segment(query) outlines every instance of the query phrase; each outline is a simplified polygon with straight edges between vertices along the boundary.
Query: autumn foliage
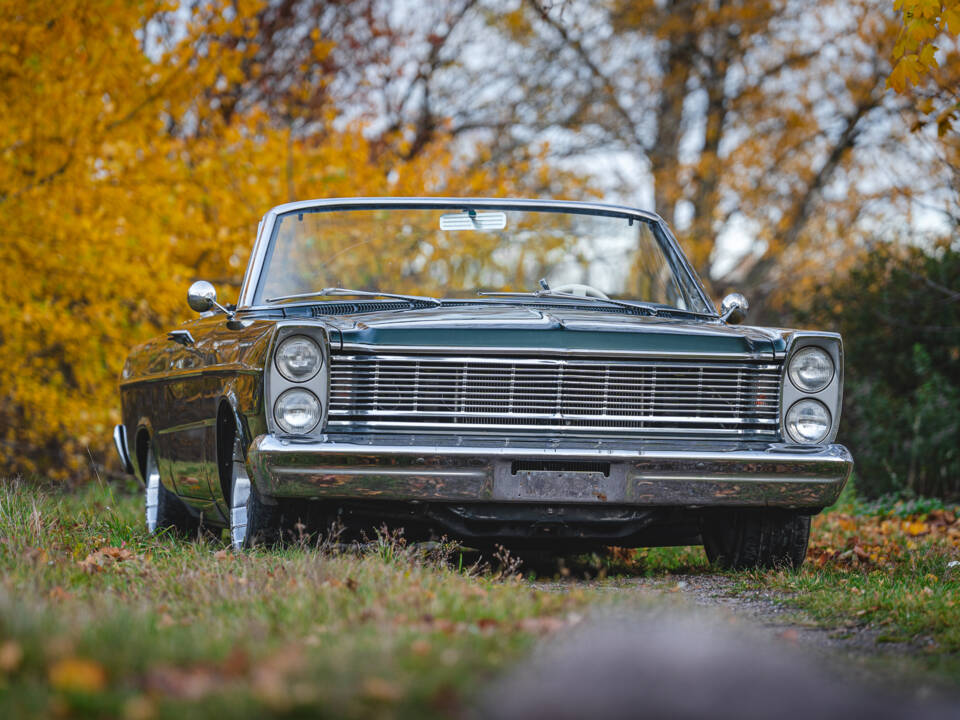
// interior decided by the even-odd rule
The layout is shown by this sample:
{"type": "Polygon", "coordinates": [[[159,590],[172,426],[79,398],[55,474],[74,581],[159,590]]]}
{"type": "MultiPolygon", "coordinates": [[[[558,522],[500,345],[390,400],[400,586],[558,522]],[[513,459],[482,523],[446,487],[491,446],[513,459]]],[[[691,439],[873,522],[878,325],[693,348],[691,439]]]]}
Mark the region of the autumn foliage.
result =
{"type": "Polygon", "coordinates": [[[200,277],[217,283],[223,302],[234,301],[260,216],[273,205],[293,199],[372,195],[532,195],[541,176],[527,163],[496,171],[460,168],[442,133],[411,158],[400,134],[390,144],[370,139],[361,118],[334,129],[334,108],[317,100],[334,70],[333,45],[311,30],[304,42],[297,68],[313,70],[289,77],[283,93],[266,93],[259,78],[270,69],[256,40],[263,23],[280,21],[264,16],[266,2],[223,3],[232,13],[211,2],[193,10],[176,42],[151,42],[150,30],[163,23],[184,22],[178,3],[149,1],[27,3],[5,0],[0,6],[0,217],[4,230],[0,261],[0,473],[43,472],[55,477],[77,476],[108,459],[110,431],[118,418],[116,379],[129,347],[189,316],[184,299],[187,284],[200,277]],[[309,112],[313,128],[292,121],[309,112]]]}
{"type": "Polygon", "coordinates": [[[950,128],[959,64],[955,48],[940,40],[954,33],[954,0],[897,0],[879,4],[871,0],[610,2],[521,0],[508,6],[471,0],[424,0],[414,13],[393,12],[378,0],[40,1],[0,0],[0,369],[0,476],[40,472],[59,478],[90,476],[92,468],[116,468],[108,436],[117,416],[116,377],[128,348],[188,317],[184,291],[195,278],[213,281],[225,302],[234,301],[260,215],[271,206],[293,199],[367,195],[604,196],[657,210],[674,226],[682,244],[716,296],[732,288],[749,295],[756,324],[778,324],[789,296],[810,299],[825,266],[845,271],[857,258],[856,246],[880,232],[885,239],[911,236],[911,211],[921,202],[959,227],[960,146],[950,128]],[[921,149],[913,129],[935,118],[944,136],[935,150],[921,149]]]}

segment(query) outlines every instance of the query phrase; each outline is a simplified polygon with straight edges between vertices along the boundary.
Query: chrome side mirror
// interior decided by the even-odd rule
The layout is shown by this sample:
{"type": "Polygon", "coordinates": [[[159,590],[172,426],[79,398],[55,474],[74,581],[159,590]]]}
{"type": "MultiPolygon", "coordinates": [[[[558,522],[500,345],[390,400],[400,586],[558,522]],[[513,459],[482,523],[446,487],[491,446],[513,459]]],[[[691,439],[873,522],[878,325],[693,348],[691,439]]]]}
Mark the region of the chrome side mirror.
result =
{"type": "Polygon", "coordinates": [[[723,298],[721,305],[720,312],[722,321],[731,324],[740,324],[745,318],[750,305],[747,300],[741,293],[730,293],[723,298]]]}
{"type": "Polygon", "coordinates": [[[199,313],[203,313],[215,308],[219,310],[232,319],[235,314],[218,303],[216,299],[217,294],[213,285],[206,281],[197,281],[192,284],[188,290],[187,297],[189,306],[195,311],[199,313]]]}
{"type": "Polygon", "coordinates": [[[217,294],[214,286],[210,283],[206,281],[197,281],[192,284],[189,289],[187,295],[187,300],[190,307],[196,312],[201,313],[211,310],[216,304],[216,298],[217,294]]]}

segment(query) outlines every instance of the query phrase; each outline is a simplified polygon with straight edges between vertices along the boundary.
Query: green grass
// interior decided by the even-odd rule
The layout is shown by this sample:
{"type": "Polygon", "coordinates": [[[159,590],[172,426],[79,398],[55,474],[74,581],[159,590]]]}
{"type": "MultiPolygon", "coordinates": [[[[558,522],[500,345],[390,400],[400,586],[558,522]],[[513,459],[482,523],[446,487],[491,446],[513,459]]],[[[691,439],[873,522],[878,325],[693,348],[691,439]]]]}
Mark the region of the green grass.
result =
{"type": "Polygon", "coordinates": [[[489,675],[523,653],[538,635],[563,626],[589,599],[587,592],[537,592],[519,579],[461,567],[438,550],[428,554],[389,537],[362,552],[337,552],[328,548],[300,547],[237,554],[218,544],[149,537],[141,526],[139,497],[90,487],[74,495],[11,483],[0,492],[0,717],[45,717],[55,714],[90,717],[254,717],[303,713],[321,717],[392,716],[437,717],[453,713],[489,675]],[[103,547],[120,547],[120,559],[96,559],[103,547]]]}
{"type": "MultiPolygon", "coordinates": [[[[8,483],[0,486],[0,717],[166,718],[315,716],[324,717],[445,717],[462,714],[487,679],[522,659],[540,635],[564,628],[599,602],[618,602],[652,594],[606,591],[633,587],[624,577],[652,577],[663,590],[675,587],[674,577],[712,572],[700,547],[620,551],[567,561],[568,572],[597,582],[530,584],[529,580],[469,566],[449,546],[426,550],[407,546],[398,536],[383,537],[359,551],[305,545],[237,554],[219,541],[185,541],[145,534],[140,494],[93,484],[72,493],[34,484],[8,483]]],[[[922,666],[960,683],[960,568],[947,565],[960,557],[960,524],[934,526],[950,509],[936,503],[863,503],[850,492],[815,522],[810,558],[799,572],[729,572],[737,592],[772,591],[779,601],[842,633],[867,628],[879,650],[899,642],[918,652],[922,666]],[[912,536],[911,522],[931,529],[912,536]]]]}

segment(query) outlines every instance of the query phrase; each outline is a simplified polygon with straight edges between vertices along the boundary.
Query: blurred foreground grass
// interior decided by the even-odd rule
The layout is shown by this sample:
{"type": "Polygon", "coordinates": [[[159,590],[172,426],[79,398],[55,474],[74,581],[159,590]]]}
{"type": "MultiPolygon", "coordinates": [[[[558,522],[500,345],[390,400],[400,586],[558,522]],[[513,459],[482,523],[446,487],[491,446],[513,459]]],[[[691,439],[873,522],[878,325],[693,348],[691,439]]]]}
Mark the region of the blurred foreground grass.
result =
{"type": "MultiPolygon", "coordinates": [[[[538,637],[574,624],[592,604],[611,601],[610,585],[625,588],[621,600],[638,596],[623,576],[648,576],[669,588],[676,576],[711,572],[701,547],[613,551],[608,557],[579,559],[567,566],[599,582],[532,584],[517,576],[466,566],[452,547],[410,548],[398,536],[382,537],[357,552],[304,546],[236,554],[220,541],[185,541],[147,536],[141,519],[141,497],[94,485],[72,493],[19,482],[0,485],[0,718],[61,716],[184,719],[222,714],[233,718],[307,715],[315,717],[437,717],[460,715],[486,680],[520,660],[538,637]]],[[[780,600],[841,633],[871,628],[878,642],[896,642],[919,656],[921,666],[960,683],[960,564],[960,523],[954,510],[932,502],[863,504],[847,493],[838,505],[816,519],[807,562],[800,571],[730,573],[737,591],[774,591],[780,600]]]]}
{"type": "Polygon", "coordinates": [[[451,715],[492,672],[523,652],[537,636],[575,621],[588,593],[575,589],[560,594],[534,591],[520,579],[462,567],[441,550],[430,552],[407,547],[396,538],[382,538],[360,553],[301,547],[236,554],[220,544],[148,537],[142,525],[139,496],[118,496],[94,486],[75,494],[61,494],[21,484],[5,484],[0,497],[0,718],[60,715],[139,718],[224,716],[234,718],[305,713],[319,717],[451,715]]]}

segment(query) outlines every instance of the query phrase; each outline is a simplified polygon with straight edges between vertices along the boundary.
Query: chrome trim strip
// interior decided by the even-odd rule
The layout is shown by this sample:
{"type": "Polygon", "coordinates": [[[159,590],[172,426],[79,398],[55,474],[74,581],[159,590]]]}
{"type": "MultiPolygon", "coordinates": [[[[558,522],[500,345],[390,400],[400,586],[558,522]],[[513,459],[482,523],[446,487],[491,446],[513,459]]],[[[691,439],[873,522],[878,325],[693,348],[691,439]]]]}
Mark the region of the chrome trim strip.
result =
{"type": "MultiPolygon", "coordinates": [[[[595,359],[608,357],[615,358],[638,358],[708,360],[752,360],[772,362],[776,359],[771,352],[720,354],[678,351],[614,350],[566,348],[521,348],[506,346],[488,347],[443,345],[421,346],[386,345],[344,342],[341,346],[342,352],[357,352],[366,354],[397,353],[405,355],[419,354],[432,355],[451,355],[457,353],[472,353],[478,355],[498,354],[524,356],[581,356],[595,359]]],[[[490,362],[485,357],[483,362],[490,362]]]]}
{"type": "MultiPolygon", "coordinates": [[[[442,444],[402,444],[415,436],[394,436],[393,444],[371,445],[349,442],[293,442],[264,434],[255,440],[248,453],[248,468],[260,491],[266,495],[319,498],[366,498],[450,502],[503,500],[521,502],[495,496],[498,474],[508,472],[513,459],[582,462],[609,462],[615,483],[612,503],[643,506],[768,506],[821,508],[835,501],[852,471],[853,460],[846,448],[840,445],[812,446],[767,445],[765,449],[733,449],[726,451],[698,449],[694,442],[674,449],[638,444],[613,448],[585,447],[497,447],[442,444]]],[[[549,473],[570,475],[571,471],[543,471],[549,473]]]]}
{"type": "Polygon", "coordinates": [[[130,380],[122,381],[118,384],[120,388],[125,388],[139,385],[172,380],[182,380],[197,377],[209,377],[223,375],[232,377],[236,375],[249,375],[260,376],[262,372],[261,368],[238,367],[234,365],[219,365],[205,367],[201,369],[190,369],[165,372],[150,376],[137,378],[130,380]]]}
{"type": "Polygon", "coordinates": [[[158,430],[156,434],[161,435],[197,429],[212,426],[216,424],[216,418],[206,418],[201,420],[184,423],[158,430]]]}

